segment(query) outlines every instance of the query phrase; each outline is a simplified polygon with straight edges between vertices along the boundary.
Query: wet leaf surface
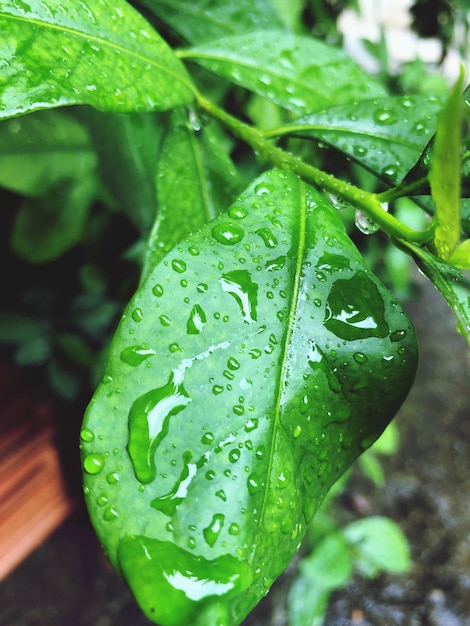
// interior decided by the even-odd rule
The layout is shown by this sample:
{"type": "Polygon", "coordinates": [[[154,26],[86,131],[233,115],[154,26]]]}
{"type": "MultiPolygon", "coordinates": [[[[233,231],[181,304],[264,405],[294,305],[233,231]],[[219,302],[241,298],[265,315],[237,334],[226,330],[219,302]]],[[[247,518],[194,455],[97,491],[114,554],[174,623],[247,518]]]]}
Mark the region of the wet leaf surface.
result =
{"type": "Polygon", "coordinates": [[[165,42],[144,18],[125,1],[119,0],[111,4],[101,0],[73,5],[56,0],[40,1],[7,0],[1,4],[0,17],[2,70],[0,76],[0,118],[12,117],[34,110],[74,104],[89,104],[100,110],[119,112],[162,110],[192,102],[194,94],[192,82],[182,65],[165,42]]]}
{"type": "Polygon", "coordinates": [[[273,30],[228,37],[182,51],[181,56],[195,61],[215,73],[262,96],[299,115],[303,115],[335,105],[358,100],[384,96],[386,92],[381,85],[357,66],[344,52],[317,40],[273,30]]]}
{"type": "Polygon", "coordinates": [[[372,444],[398,409],[413,381],[417,358],[414,329],[394,298],[366,268],[360,255],[347,236],[335,212],[319,193],[285,172],[271,171],[256,180],[224,214],[181,242],[154,269],[128,306],[112,345],[105,377],[89,407],[81,434],[86,497],[94,525],[114,566],[121,572],[148,617],[163,626],[183,624],[238,624],[263,596],[297,550],[308,523],[330,487],[362,451],[372,444]]]}

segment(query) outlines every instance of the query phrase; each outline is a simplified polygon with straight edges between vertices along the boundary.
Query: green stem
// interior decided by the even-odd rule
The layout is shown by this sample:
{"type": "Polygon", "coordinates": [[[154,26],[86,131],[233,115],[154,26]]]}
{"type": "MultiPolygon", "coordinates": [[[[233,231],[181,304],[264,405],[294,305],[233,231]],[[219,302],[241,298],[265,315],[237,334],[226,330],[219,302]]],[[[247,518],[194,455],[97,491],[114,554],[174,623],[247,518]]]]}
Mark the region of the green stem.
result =
{"type": "Polygon", "coordinates": [[[398,185],[376,195],[380,202],[390,202],[397,199],[402,197],[406,197],[418,192],[423,186],[427,181],[427,177],[423,177],[411,183],[398,185]]]}
{"type": "Polygon", "coordinates": [[[424,231],[417,231],[409,227],[393,216],[385,211],[378,196],[339,179],[305,162],[275,145],[264,136],[262,132],[236,118],[203,97],[198,96],[198,105],[202,111],[217,120],[232,132],[236,136],[252,147],[257,154],[276,167],[295,173],[303,179],[324,190],[332,193],[361,210],[366,214],[386,233],[391,237],[402,239],[417,243],[426,243],[431,237],[429,230],[424,231]]]}

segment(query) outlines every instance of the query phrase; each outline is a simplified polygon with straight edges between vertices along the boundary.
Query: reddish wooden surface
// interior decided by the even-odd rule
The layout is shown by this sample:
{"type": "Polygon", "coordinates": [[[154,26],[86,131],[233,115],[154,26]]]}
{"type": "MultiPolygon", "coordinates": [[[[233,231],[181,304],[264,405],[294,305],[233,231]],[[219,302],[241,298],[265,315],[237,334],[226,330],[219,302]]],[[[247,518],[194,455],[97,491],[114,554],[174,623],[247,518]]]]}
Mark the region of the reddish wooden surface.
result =
{"type": "Polygon", "coordinates": [[[6,576],[60,524],[69,513],[73,505],[64,483],[58,451],[56,445],[52,403],[37,401],[29,381],[21,372],[9,364],[0,364],[0,580],[6,576]]]}

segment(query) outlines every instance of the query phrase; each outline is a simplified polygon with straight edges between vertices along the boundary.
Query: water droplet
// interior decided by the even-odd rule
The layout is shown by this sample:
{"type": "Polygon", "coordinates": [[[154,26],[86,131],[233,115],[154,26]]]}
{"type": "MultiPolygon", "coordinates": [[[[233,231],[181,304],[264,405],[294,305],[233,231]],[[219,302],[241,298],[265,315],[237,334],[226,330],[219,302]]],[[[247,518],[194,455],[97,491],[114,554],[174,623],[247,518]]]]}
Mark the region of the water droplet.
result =
{"type": "Polygon", "coordinates": [[[256,230],[256,234],[258,234],[262,239],[266,247],[273,249],[278,246],[278,242],[276,238],[270,229],[266,228],[261,228],[256,230]]]}
{"type": "Polygon", "coordinates": [[[301,425],[297,425],[294,429],[293,434],[293,438],[295,439],[299,437],[301,435],[302,429],[301,425]]]}
{"type": "Polygon", "coordinates": [[[219,490],[214,494],[223,501],[225,502],[227,501],[227,497],[224,491],[223,490],[219,490]]]}
{"type": "Polygon", "coordinates": [[[233,245],[239,243],[243,239],[244,235],[244,231],[237,223],[230,221],[225,221],[214,226],[212,230],[212,236],[220,243],[226,245],[233,245]]]}
{"type": "Polygon", "coordinates": [[[212,391],[214,395],[218,395],[224,391],[224,387],[220,385],[214,385],[212,389],[212,391]]]}
{"type": "Polygon", "coordinates": [[[159,320],[162,326],[167,327],[169,327],[171,324],[171,320],[167,315],[163,315],[163,314],[159,316],[159,320]]]}
{"type": "Polygon", "coordinates": [[[216,475],[214,470],[208,470],[205,475],[205,478],[208,480],[212,481],[215,477],[216,475]]]}
{"type": "Polygon", "coordinates": [[[367,215],[358,208],[355,213],[355,224],[358,229],[361,232],[366,235],[369,235],[377,232],[378,228],[377,224],[367,215]]]}
{"type": "Polygon", "coordinates": [[[401,330],[397,330],[391,333],[390,336],[390,341],[392,342],[396,342],[400,341],[405,338],[406,334],[407,336],[407,331],[403,329],[401,330]]]}
{"type": "Polygon", "coordinates": [[[184,260],[180,259],[174,259],[171,263],[172,268],[175,272],[180,273],[184,273],[186,270],[186,264],[184,260]]]}
{"type": "Polygon", "coordinates": [[[365,156],[367,154],[368,150],[366,147],[359,145],[355,145],[353,148],[353,152],[356,156],[361,157],[365,156]]]}
{"type": "Polygon", "coordinates": [[[364,271],[359,271],[351,279],[338,279],[333,285],[328,297],[324,325],[339,338],[347,340],[362,339],[370,337],[386,337],[389,333],[389,328],[384,316],[384,301],[373,280],[364,271]]]}
{"type": "Polygon", "coordinates": [[[353,354],[353,357],[356,362],[361,364],[367,362],[368,358],[367,357],[364,353],[360,352],[357,352],[353,354]]]}
{"type": "Polygon", "coordinates": [[[262,351],[258,349],[252,349],[249,353],[250,357],[253,359],[257,359],[262,355],[262,351]]]}
{"type": "Polygon", "coordinates": [[[265,265],[265,269],[269,271],[274,271],[283,269],[285,265],[286,257],[282,255],[274,259],[267,261],[265,265]]]}
{"type": "Polygon", "coordinates": [[[232,370],[237,370],[240,368],[240,364],[238,360],[233,357],[230,357],[227,362],[227,367],[232,370]]]}
{"type": "Polygon", "coordinates": [[[151,506],[168,516],[173,516],[176,512],[177,507],[183,502],[186,497],[190,485],[198,469],[204,465],[205,457],[196,463],[192,462],[192,456],[191,452],[187,451],[183,455],[183,468],[172,489],[164,495],[154,499],[151,502],[151,506]]]}
{"type": "Polygon", "coordinates": [[[200,253],[200,251],[198,247],[194,245],[190,245],[192,246],[189,246],[188,250],[192,257],[193,256],[198,256],[200,253]]]}
{"type": "Polygon", "coordinates": [[[190,313],[187,323],[187,334],[198,334],[201,332],[207,321],[206,315],[204,311],[200,305],[196,303],[193,307],[190,313]]]}
{"type": "Polygon", "coordinates": [[[234,449],[230,451],[228,456],[231,463],[234,463],[238,461],[240,457],[240,453],[241,454],[239,449],[234,449]]]}
{"type": "Polygon", "coordinates": [[[122,350],[120,357],[121,361],[131,366],[135,367],[139,365],[144,361],[149,358],[155,355],[155,351],[145,346],[134,345],[136,346],[130,346],[122,350]]]}
{"type": "Polygon", "coordinates": [[[199,293],[203,293],[207,292],[208,288],[208,285],[204,283],[199,283],[196,288],[199,293]]]}
{"type": "Polygon", "coordinates": [[[242,219],[247,216],[248,212],[244,207],[232,207],[228,212],[229,217],[233,218],[234,219],[242,219]]]}
{"type": "Polygon", "coordinates": [[[164,290],[162,286],[163,285],[157,284],[153,287],[152,292],[155,296],[160,297],[163,295],[164,291],[164,290]]]}
{"type": "Polygon", "coordinates": [[[248,477],[247,481],[247,485],[248,489],[250,495],[253,495],[258,492],[261,486],[261,482],[258,475],[254,472],[252,472],[248,477]]]}
{"type": "Polygon", "coordinates": [[[114,506],[109,506],[104,510],[103,517],[106,521],[112,521],[116,519],[120,516],[120,511],[114,506]]]}
{"type": "Polygon", "coordinates": [[[385,107],[374,112],[373,117],[376,122],[380,125],[392,125],[397,122],[397,118],[395,114],[385,107]]]}
{"type": "Polygon", "coordinates": [[[203,535],[206,542],[209,546],[213,547],[218,539],[223,527],[225,519],[224,515],[220,513],[216,513],[213,517],[209,526],[203,529],[203,535]]]}
{"type": "Polygon", "coordinates": [[[105,462],[103,456],[97,453],[91,453],[86,456],[83,461],[83,468],[88,474],[95,475],[101,472],[104,467],[105,462]]]}
{"type": "Polygon", "coordinates": [[[118,483],[120,479],[119,473],[117,472],[110,472],[106,477],[108,484],[112,484],[113,485],[118,483]]]}
{"type": "Polygon", "coordinates": [[[138,308],[137,308],[133,310],[132,314],[132,318],[135,322],[139,322],[142,321],[143,317],[143,314],[142,309],[138,308]]]}
{"type": "Polygon", "coordinates": [[[81,440],[85,442],[92,442],[94,439],[94,432],[91,430],[86,428],[81,430],[80,435],[81,440]]]}
{"type": "Polygon", "coordinates": [[[211,432],[207,432],[202,436],[201,441],[204,444],[208,445],[212,443],[214,441],[215,437],[213,433],[211,432]]]}
{"type": "Polygon", "coordinates": [[[254,430],[258,428],[258,420],[257,418],[253,418],[253,419],[248,420],[245,425],[244,430],[247,432],[251,432],[254,430]]]}
{"type": "Polygon", "coordinates": [[[176,342],[169,345],[169,350],[171,353],[175,353],[181,350],[181,349],[178,343],[177,344],[176,342]]]}
{"type": "Polygon", "coordinates": [[[108,502],[108,497],[104,494],[100,494],[97,498],[96,503],[97,501],[98,506],[102,507],[106,505],[108,502]]]}
{"type": "Polygon", "coordinates": [[[138,398],[133,404],[129,413],[129,436],[128,451],[132,461],[137,479],[144,484],[151,482],[156,478],[156,471],[154,455],[160,442],[166,435],[168,431],[170,418],[184,409],[190,403],[190,398],[183,385],[182,373],[175,369],[171,374],[167,383],[163,386],[149,391],[138,398]]]}
{"type": "Polygon", "coordinates": [[[224,292],[228,293],[234,298],[238,305],[244,322],[247,323],[252,323],[257,320],[257,301],[258,285],[251,280],[251,276],[247,270],[236,270],[225,274],[219,279],[224,292]]]}

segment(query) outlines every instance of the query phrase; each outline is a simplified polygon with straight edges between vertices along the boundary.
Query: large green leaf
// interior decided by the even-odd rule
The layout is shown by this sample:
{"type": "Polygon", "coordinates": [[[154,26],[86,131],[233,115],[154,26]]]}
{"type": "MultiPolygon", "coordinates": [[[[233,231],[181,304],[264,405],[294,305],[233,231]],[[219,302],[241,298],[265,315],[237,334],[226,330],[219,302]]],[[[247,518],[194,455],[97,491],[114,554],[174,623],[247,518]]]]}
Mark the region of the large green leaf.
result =
{"type": "Polygon", "coordinates": [[[193,101],[195,88],[184,68],[167,45],[142,16],[123,0],[116,0],[111,3],[100,0],[88,5],[81,2],[64,3],[60,0],[50,0],[46,3],[39,0],[4,0],[0,8],[0,59],[0,117],[11,117],[35,110],[73,104],[89,104],[103,111],[127,112],[132,111],[164,110],[193,101]]]}
{"type": "Polygon", "coordinates": [[[277,135],[291,135],[304,138],[313,138],[335,147],[389,183],[394,185],[398,183],[419,159],[437,125],[437,117],[443,102],[437,98],[425,98],[421,96],[377,98],[349,103],[297,119],[289,125],[274,131],[277,135]],[[415,116],[419,110],[419,119],[415,116]]]}
{"type": "Polygon", "coordinates": [[[148,242],[148,250],[142,275],[145,276],[154,265],[177,243],[190,232],[202,226],[226,208],[237,191],[238,181],[235,168],[211,126],[200,126],[198,121],[195,131],[186,113],[176,109],[172,114],[167,132],[162,143],[157,175],[158,216],[148,242]]]}
{"type": "Polygon", "coordinates": [[[339,104],[386,95],[382,86],[362,70],[342,51],[315,39],[272,30],[233,36],[181,51],[179,56],[193,60],[215,73],[260,95],[299,115],[303,115],[339,104]]]}
{"type": "Polygon", "coordinates": [[[271,2],[267,0],[222,0],[199,0],[195,2],[191,0],[139,0],[145,6],[163,22],[168,25],[188,42],[192,44],[198,44],[234,34],[263,29],[276,28],[281,26],[281,21],[274,11],[271,2]]]}
{"type": "Polygon", "coordinates": [[[413,328],[395,299],[368,270],[333,209],[321,194],[291,174],[271,170],[255,180],[226,213],[184,239],[156,266],[128,306],[113,341],[105,376],[87,411],[81,435],[86,498],[93,523],[111,561],[122,574],[148,617],[163,626],[220,624],[237,625],[266,592],[297,550],[308,523],[331,486],[362,451],[372,444],[398,409],[413,381],[416,364],[416,346],[413,328]]]}

